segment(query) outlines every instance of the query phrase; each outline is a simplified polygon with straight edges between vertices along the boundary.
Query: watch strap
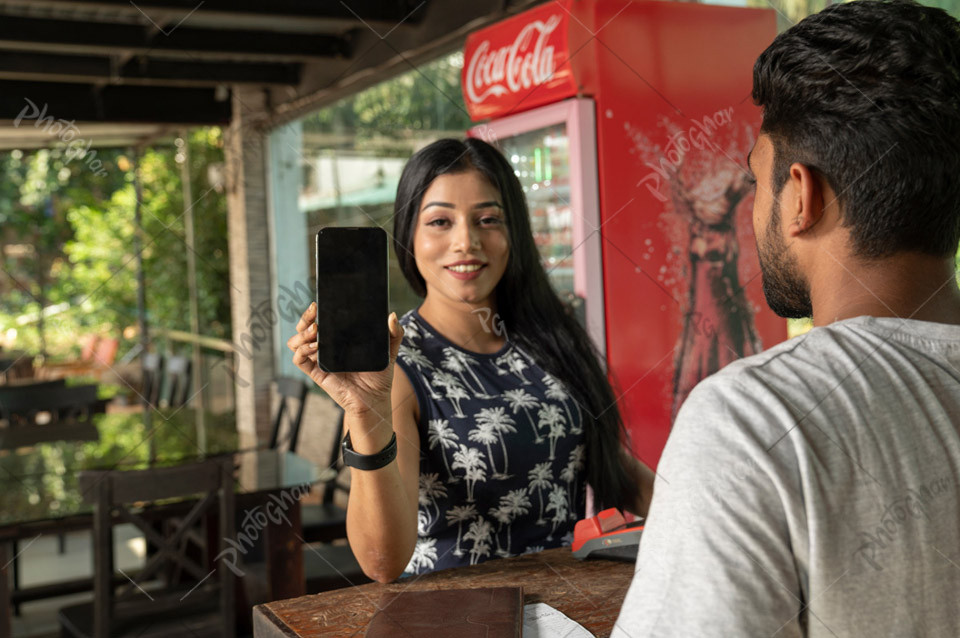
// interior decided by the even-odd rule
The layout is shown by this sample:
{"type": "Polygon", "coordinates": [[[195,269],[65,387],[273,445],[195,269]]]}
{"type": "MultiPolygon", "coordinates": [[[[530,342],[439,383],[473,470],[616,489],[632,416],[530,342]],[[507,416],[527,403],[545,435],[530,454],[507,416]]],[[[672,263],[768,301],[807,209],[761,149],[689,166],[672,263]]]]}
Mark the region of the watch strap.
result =
{"type": "Polygon", "coordinates": [[[353,450],[349,431],[342,440],[341,449],[343,461],[345,465],[362,470],[375,470],[383,467],[387,465],[395,459],[397,455],[397,444],[395,431],[393,434],[390,441],[383,449],[376,453],[372,454],[360,454],[353,450]]]}

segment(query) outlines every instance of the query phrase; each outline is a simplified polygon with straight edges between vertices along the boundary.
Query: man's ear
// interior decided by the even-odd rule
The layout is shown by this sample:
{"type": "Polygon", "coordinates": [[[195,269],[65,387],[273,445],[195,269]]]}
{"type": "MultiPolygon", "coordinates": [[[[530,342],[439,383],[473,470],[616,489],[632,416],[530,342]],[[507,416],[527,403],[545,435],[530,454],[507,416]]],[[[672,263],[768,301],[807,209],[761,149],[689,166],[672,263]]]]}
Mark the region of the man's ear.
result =
{"type": "Polygon", "coordinates": [[[820,175],[813,171],[806,165],[799,163],[795,163],[790,166],[788,180],[789,189],[783,189],[787,200],[782,207],[783,222],[787,227],[788,236],[792,238],[809,231],[822,219],[824,212],[824,184],[820,175]]]}

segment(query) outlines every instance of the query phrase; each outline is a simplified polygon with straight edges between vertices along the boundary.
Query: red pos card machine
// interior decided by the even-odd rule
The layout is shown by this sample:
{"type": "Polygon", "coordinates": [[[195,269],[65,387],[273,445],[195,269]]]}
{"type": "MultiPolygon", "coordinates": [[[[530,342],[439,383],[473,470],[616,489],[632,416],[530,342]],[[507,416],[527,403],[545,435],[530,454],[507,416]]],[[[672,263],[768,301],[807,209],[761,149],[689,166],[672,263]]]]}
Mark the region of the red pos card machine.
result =
{"type": "Polygon", "coordinates": [[[575,526],[572,550],[574,557],[581,560],[589,558],[601,558],[633,562],[636,558],[644,523],[642,519],[627,524],[622,512],[615,508],[611,508],[602,511],[594,517],[578,521],[575,526]]]}

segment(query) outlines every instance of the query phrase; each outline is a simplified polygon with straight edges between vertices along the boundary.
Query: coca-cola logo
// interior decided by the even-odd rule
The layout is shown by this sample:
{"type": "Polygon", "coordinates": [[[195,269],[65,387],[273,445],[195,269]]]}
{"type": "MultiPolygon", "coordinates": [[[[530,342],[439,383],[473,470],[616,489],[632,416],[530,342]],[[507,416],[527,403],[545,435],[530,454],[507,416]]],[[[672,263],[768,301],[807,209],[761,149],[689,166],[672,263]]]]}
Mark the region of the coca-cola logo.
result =
{"type": "Polygon", "coordinates": [[[490,96],[501,96],[509,92],[514,93],[543,83],[552,77],[555,70],[554,47],[547,44],[548,38],[561,22],[561,15],[553,15],[545,20],[535,20],[529,23],[520,31],[512,44],[494,50],[490,50],[490,40],[484,40],[476,49],[467,66],[465,88],[468,98],[474,103],[481,103],[490,96]]]}

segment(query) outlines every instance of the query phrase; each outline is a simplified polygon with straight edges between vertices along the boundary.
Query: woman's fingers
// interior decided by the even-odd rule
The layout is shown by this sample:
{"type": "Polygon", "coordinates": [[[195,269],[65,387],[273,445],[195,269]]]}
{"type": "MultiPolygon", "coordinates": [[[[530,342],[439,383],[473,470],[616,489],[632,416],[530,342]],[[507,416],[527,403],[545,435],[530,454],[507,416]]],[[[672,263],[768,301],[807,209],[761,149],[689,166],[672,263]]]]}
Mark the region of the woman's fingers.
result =
{"type": "Polygon", "coordinates": [[[289,338],[287,342],[287,346],[292,352],[296,352],[296,351],[303,342],[303,338],[302,333],[298,332],[289,338]]]}
{"type": "Polygon", "coordinates": [[[314,341],[302,344],[294,350],[293,361],[298,367],[310,361],[310,355],[316,353],[316,346],[314,341]]]}
{"type": "Polygon", "coordinates": [[[388,318],[388,327],[390,335],[390,363],[395,362],[402,339],[404,331],[398,320],[396,313],[392,312],[388,318]]]}
{"type": "MultiPolygon", "coordinates": [[[[347,375],[348,378],[325,372],[318,366],[317,339],[317,327],[314,321],[316,306],[312,303],[297,324],[298,332],[287,341],[287,346],[293,353],[292,362],[300,369],[337,400],[349,394],[350,390],[358,390],[362,393],[374,391],[379,393],[382,382],[366,373],[358,375],[347,375]],[[324,387],[328,385],[333,384],[334,387],[324,387]],[[365,379],[362,383],[358,381],[365,379]]],[[[388,317],[388,330],[390,337],[389,352],[391,365],[396,361],[404,332],[396,313],[391,313],[388,317]]],[[[387,388],[392,380],[387,379],[387,388]]]]}
{"type": "Polygon", "coordinates": [[[318,366],[316,362],[317,358],[315,342],[302,345],[294,351],[293,362],[300,370],[306,374],[318,384],[322,383],[326,375],[318,366]]]}
{"type": "Polygon", "coordinates": [[[316,305],[314,301],[301,316],[296,326],[297,334],[293,335],[287,342],[288,349],[295,352],[297,348],[311,338],[315,338],[316,334],[316,324],[314,320],[316,315],[316,305]]]}
{"type": "Polygon", "coordinates": [[[314,322],[316,315],[316,302],[312,302],[304,312],[298,322],[296,328],[297,332],[301,332],[314,322]]]}

